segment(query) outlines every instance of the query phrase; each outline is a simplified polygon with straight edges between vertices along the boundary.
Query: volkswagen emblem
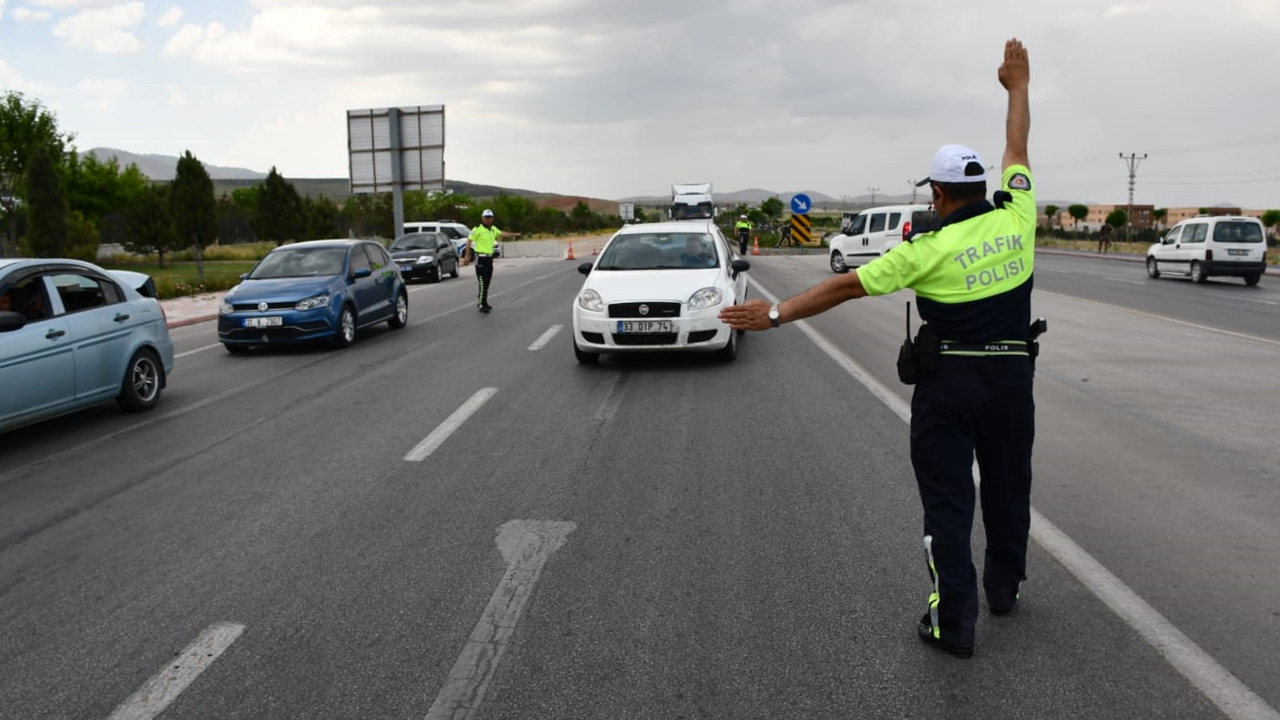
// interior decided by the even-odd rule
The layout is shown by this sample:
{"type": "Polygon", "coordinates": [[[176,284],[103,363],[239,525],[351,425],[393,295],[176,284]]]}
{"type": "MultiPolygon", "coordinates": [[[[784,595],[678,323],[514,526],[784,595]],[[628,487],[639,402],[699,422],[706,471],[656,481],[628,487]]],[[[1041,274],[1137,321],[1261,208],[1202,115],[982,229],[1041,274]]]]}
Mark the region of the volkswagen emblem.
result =
{"type": "Polygon", "coordinates": [[[260,302],[257,306],[258,311],[263,312],[267,312],[269,305],[265,302],[260,302]]]}
{"type": "Polygon", "coordinates": [[[649,312],[649,308],[647,304],[641,304],[638,309],[639,314],[642,316],[647,316],[649,312]]]}

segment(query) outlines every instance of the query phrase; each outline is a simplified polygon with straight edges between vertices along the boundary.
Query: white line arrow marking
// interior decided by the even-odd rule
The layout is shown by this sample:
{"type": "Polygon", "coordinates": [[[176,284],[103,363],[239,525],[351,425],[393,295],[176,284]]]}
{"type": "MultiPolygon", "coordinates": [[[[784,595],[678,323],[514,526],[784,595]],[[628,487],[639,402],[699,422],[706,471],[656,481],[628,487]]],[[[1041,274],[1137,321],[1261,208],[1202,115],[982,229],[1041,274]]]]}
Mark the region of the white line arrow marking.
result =
{"type": "Polygon", "coordinates": [[[577,526],[573,522],[513,520],[501,525],[496,541],[498,548],[509,567],[426,716],[427,720],[467,720],[477,712],[541,572],[551,554],[560,548],[577,526]]]}

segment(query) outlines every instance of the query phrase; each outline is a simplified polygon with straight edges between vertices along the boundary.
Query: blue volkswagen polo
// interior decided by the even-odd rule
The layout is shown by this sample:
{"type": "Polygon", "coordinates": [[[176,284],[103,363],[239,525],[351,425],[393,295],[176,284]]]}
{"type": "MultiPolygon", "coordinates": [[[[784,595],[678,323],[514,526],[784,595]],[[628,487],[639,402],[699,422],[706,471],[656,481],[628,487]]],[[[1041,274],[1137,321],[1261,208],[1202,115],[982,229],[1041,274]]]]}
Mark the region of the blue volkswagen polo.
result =
{"type": "Polygon", "coordinates": [[[407,325],[408,299],[404,281],[387,251],[376,241],[337,239],[295,243],[274,249],[224,297],[219,309],[218,336],[228,351],[236,354],[254,346],[329,340],[340,348],[354,344],[358,330],[385,321],[395,330],[407,325]]]}

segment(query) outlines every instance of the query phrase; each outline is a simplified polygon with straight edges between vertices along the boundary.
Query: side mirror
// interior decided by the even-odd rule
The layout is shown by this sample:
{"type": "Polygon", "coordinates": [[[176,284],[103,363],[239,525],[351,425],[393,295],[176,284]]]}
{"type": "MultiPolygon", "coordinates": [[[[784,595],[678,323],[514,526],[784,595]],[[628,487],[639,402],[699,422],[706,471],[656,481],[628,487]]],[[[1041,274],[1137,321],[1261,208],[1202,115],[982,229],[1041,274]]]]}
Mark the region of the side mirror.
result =
{"type": "Polygon", "coordinates": [[[352,279],[360,279],[370,277],[372,274],[372,269],[367,267],[362,267],[355,270],[352,274],[352,279]]]}
{"type": "Polygon", "coordinates": [[[249,276],[249,273],[244,273],[239,276],[239,279],[242,281],[246,280],[249,276]]]}
{"type": "Polygon", "coordinates": [[[731,264],[733,278],[736,278],[741,273],[748,271],[750,268],[750,264],[748,261],[741,259],[734,259],[731,264]]]}
{"type": "Polygon", "coordinates": [[[588,275],[592,271],[593,267],[593,263],[589,262],[584,262],[578,266],[578,271],[584,275],[588,275]]]}
{"type": "Polygon", "coordinates": [[[25,326],[26,322],[25,316],[18,312],[6,311],[0,311],[0,333],[14,331],[20,329],[25,326]]]}

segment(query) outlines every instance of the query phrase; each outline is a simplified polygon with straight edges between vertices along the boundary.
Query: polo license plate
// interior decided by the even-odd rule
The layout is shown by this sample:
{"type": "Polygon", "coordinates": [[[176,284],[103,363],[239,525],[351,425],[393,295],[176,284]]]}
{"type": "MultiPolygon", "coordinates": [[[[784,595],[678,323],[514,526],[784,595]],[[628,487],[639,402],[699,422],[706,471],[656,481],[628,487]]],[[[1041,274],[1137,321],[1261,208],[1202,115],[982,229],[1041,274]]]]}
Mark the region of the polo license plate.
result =
{"type": "Polygon", "coordinates": [[[244,327],[251,328],[255,328],[278,327],[282,326],[282,317],[278,316],[267,316],[265,317],[255,317],[245,318],[244,323],[244,327]]]}
{"type": "Polygon", "coordinates": [[[622,334],[639,334],[670,333],[674,332],[673,322],[669,320],[662,320],[658,321],[617,321],[617,333],[622,334]]]}
{"type": "Polygon", "coordinates": [[[1249,254],[1249,250],[1245,249],[1228,249],[1228,254],[1231,256],[1246,256],[1249,254]]]}

